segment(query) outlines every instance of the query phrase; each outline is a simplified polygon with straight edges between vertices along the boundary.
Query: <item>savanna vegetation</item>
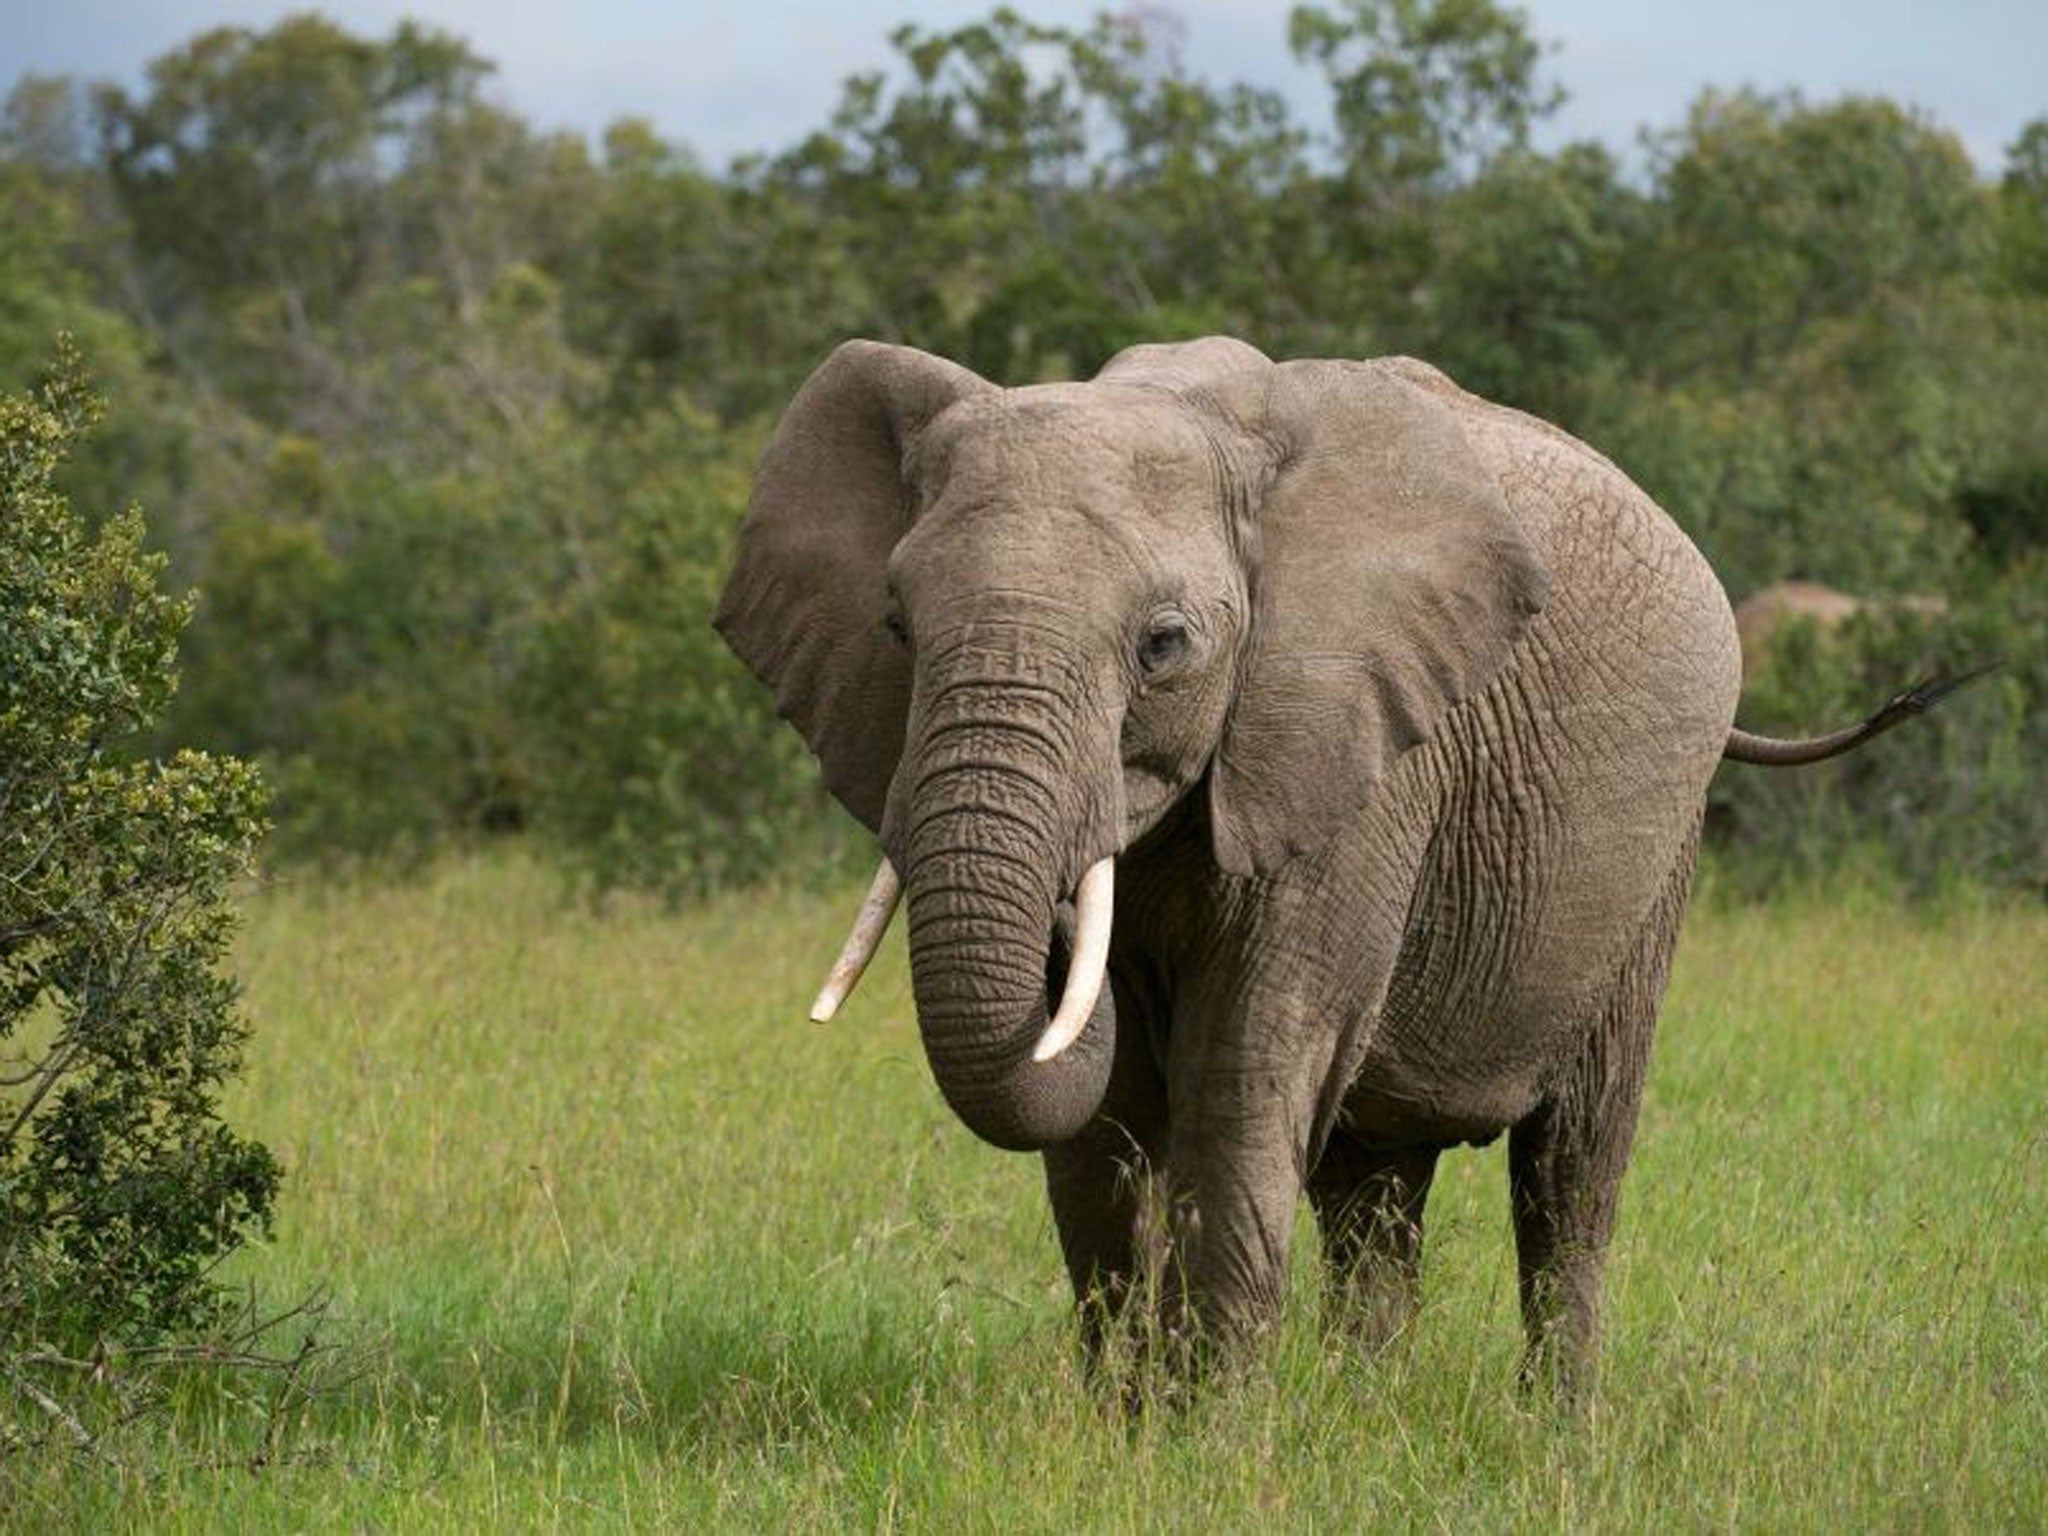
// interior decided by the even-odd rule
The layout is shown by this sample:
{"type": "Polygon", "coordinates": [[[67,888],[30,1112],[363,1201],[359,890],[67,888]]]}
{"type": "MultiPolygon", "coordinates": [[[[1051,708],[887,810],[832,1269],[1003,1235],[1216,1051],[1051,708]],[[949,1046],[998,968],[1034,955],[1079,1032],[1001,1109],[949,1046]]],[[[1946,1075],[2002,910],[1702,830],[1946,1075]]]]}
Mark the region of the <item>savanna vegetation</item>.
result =
{"type": "Polygon", "coordinates": [[[630,118],[588,142],[507,111],[470,44],[413,24],[365,37],[316,15],[195,36],[130,86],[25,77],[0,124],[0,1522],[61,1528],[380,1525],[1294,1527],[2039,1526],[2048,1507],[2043,997],[2048,794],[2048,115],[1982,166],[1938,123],[1895,102],[1712,92],[1645,127],[1641,157],[1531,140],[1558,100],[1533,23],[1490,0],[1330,0],[1285,20],[1299,63],[1328,83],[1332,126],[1310,129],[1273,92],[1191,76],[1163,10],[1048,28],[1006,9],[953,31],[902,27],[890,70],[852,79],[806,137],[715,168],[630,118]],[[918,1060],[900,954],[887,954],[843,1026],[805,1037],[795,1021],[856,892],[798,893],[782,880],[854,851],[794,739],[708,629],[755,455],[780,404],[836,340],[861,334],[928,347],[1008,383],[1085,375],[1127,343],[1214,331],[1290,356],[1411,352],[1602,447],[1682,521],[1737,595],[1797,575],[1868,599],[1845,625],[1791,625],[1745,695],[1745,724],[1786,731],[1848,723],[1917,675],[2002,658],[2002,669],[1877,748],[1808,774],[1726,771],[1716,783],[1706,893],[1680,958],[1612,1270],[1607,1380],[1579,1420],[1514,1394],[1514,1293],[1499,1149],[1455,1156],[1437,1183],[1424,1317],[1386,1358],[1360,1361],[1320,1334],[1309,1242],[1274,1368],[1178,1413],[1127,1423],[1082,1383],[1034,1164],[971,1149],[918,1060]],[[229,890],[274,818],[232,968],[229,890]],[[154,1378],[137,1421],[136,1363],[248,1365],[154,1378]]]}
{"type": "Polygon", "coordinates": [[[332,1391],[309,1402],[272,1381],[197,1380],[98,1468],[64,1457],[0,1463],[0,1518],[47,1529],[1216,1530],[2038,1529],[2048,1505],[2048,1153],[2039,906],[1947,897],[1905,916],[1889,899],[1830,891],[1745,904],[1709,882],[1680,953],[1612,1263],[1604,1386],[1581,1420],[1516,1395],[1519,1340],[1503,1146],[1447,1155],[1432,1200],[1421,1319],[1376,1361],[1321,1333],[1306,1209],[1286,1330],[1270,1368],[1133,1425],[1083,1380],[1037,1162],[980,1149],[946,1109],[920,1056],[902,948],[891,945],[841,1019],[822,1030],[801,1022],[816,977],[789,957],[830,954],[860,887],[762,889],[678,914],[644,896],[565,911],[551,871],[500,855],[401,884],[285,879],[251,904],[238,958],[252,1030],[247,1079],[228,1109],[289,1167],[275,1238],[241,1269],[284,1294],[331,1286],[332,1391]]]}
{"type": "Polygon", "coordinates": [[[1538,153],[1530,135],[1559,101],[1531,21],[1489,0],[1357,0],[1297,7],[1286,24],[1298,60],[1328,83],[1332,127],[1311,132],[1273,92],[1188,74],[1170,16],[1145,7],[1076,31],[1002,11],[951,32],[905,25],[891,70],[849,78],[830,117],[802,139],[716,169],[630,118],[592,142],[525,121],[490,98],[490,64],[466,43],[413,24],[367,38],[314,15],[194,37],[130,88],[34,77],[15,83],[0,121],[0,386],[39,377],[59,326],[74,332],[115,407],[73,478],[82,507],[145,504],[174,581],[204,592],[164,739],[259,760],[276,795],[272,857],[392,858],[515,831],[597,877],[702,892],[757,872],[768,850],[835,834],[800,752],[706,628],[754,454],[777,407],[837,339],[862,334],[940,351],[1006,383],[1087,374],[1126,343],[1222,330],[1284,355],[1421,354],[1471,387],[1560,422],[1615,457],[1688,527],[1736,595],[1793,575],[1883,601],[1761,683],[1745,719],[1767,730],[1847,723],[1921,672],[2004,656],[2006,671],[1883,751],[1798,780],[1729,777],[1716,830],[1766,872],[1821,868],[1856,844],[1924,888],[1954,871],[2038,891],[2048,879],[2048,797],[2038,793],[2048,656],[2048,116],[2024,129],[2000,166],[1975,166],[1943,126],[1895,102],[1710,93],[1649,125],[1637,168],[1590,142],[1538,153]]]}

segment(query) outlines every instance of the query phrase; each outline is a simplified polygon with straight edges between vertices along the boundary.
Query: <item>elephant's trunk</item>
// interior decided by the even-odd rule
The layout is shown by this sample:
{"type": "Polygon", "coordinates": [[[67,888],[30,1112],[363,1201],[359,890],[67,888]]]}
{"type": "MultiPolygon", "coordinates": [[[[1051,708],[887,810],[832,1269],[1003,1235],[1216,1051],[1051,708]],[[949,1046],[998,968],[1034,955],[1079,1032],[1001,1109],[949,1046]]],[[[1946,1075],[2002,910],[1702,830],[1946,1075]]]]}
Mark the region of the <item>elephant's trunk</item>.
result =
{"type": "Polygon", "coordinates": [[[927,742],[948,743],[918,756],[904,843],[912,981],[927,1058],[946,1100],[973,1132],[995,1145],[1026,1151],[1072,1138],[1093,1117],[1105,1092],[1113,1053],[1114,1021],[1107,987],[1071,1045],[1040,1062],[1033,1053],[1048,1041],[1048,990],[1060,991],[1068,955],[1054,933],[1076,869],[1106,849],[1077,852],[1070,793],[1059,790],[1043,733],[1031,727],[955,723],[931,732],[927,742]]]}

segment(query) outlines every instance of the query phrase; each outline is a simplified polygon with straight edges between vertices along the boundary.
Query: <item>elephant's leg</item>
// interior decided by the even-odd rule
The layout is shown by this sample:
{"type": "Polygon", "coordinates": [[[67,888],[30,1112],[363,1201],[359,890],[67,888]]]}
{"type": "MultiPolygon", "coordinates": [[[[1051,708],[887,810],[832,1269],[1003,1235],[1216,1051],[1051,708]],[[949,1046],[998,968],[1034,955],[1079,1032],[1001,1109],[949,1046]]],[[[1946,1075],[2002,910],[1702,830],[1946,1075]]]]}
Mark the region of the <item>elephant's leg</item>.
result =
{"type": "Polygon", "coordinates": [[[1307,1187],[1323,1235],[1329,1303],[1336,1319],[1356,1331],[1369,1348],[1378,1349],[1407,1326],[1418,1306],[1423,1213],[1439,1150],[1432,1147],[1393,1150],[1371,1149],[1340,1129],[1333,1133],[1307,1187]]]}
{"type": "Polygon", "coordinates": [[[1206,1360],[1232,1355],[1271,1333],[1279,1321],[1287,1283],[1287,1259],[1301,1183],[1293,1173],[1263,1159],[1243,1176],[1220,1167],[1185,1180],[1176,1165],[1169,1195],[1167,1260],[1162,1276],[1161,1312],[1165,1342],[1178,1372],[1195,1375],[1206,1360]]]}
{"type": "Polygon", "coordinates": [[[1206,1358],[1231,1355],[1270,1333],[1277,1324],[1287,1288],[1287,1260],[1303,1179],[1305,1152],[1297,1121],[1264,1073],[1244,1077],[1213,1073],[1199,1098],[1173,1094],[1166,1205],[1168,1250],[1160,1287],[1165,1339],[1178,1370],[1195,1375],[1206,1358]]]}
{"type": "Polygon", "coordinates": [[[1551,1097],[1510,1131],[1509,1162],[1520,1293],[1527,1343],[1523,1372],[1525,1383],[1549,1376],[1568,1394],[1589,1383],[1597,1355],[1604,1263],[1641,1101],[1656,1019],[1690,886],[1695,847],[1688,845],[1608,994],[1597,1023],[1551,1097]]]}
{"type": "Polygon", "coordinates": [[[1163,1222],[1156,1212],[1154,1154],[1141,1135],[1106,1110],[1078,1137],[1043,1152],[1047,1189],[1080,1320],[1083,1342],[1092,1364],[1099,1359],[1109,1334],[1157,1269],[1163,1222]]]}
{"type": "Polygon", "coordinates": [[[1360,1041],[1388,990],[1410,890],[1399,878],[1376,879],[1382,866],[1413,881],[1410,854],[1420,850],[1427,823],[1419,817],[1379,828],[1415,844],[1370,843],[1370,869],[1345,867],[1272,890],[1234,892],[1230,919],[1175,976],[1174,1026],[1165,1060],[1170,1118],[1167,1185],[1168,1258],[1162,1280],[1162,1312],[1177,1360],[1195,1369],[1207,1355],[1242,1352],[1272,1333],[1286,1296],[1292,1232],[1311,1167],[1358,1059],[1360,1041]],[[1343,908],[1343,921],[1332,921],[1333,901],[1343,908]]]}
{"type": "Polygon", "coordinates": [[[1043,1152],[1047,1191],[1080,1318],[1083,1340],[1092,1365],[1100,1356],[1108,1331],[1157,1268],[1164,1225],[1154,1193],[1165,1142],[1165,1093],[1152,1061],[1143,1024],[1129,1007],[1119,1004],[1116,1057],[1103,1107],[1080,1135],[1043,1152]]]}

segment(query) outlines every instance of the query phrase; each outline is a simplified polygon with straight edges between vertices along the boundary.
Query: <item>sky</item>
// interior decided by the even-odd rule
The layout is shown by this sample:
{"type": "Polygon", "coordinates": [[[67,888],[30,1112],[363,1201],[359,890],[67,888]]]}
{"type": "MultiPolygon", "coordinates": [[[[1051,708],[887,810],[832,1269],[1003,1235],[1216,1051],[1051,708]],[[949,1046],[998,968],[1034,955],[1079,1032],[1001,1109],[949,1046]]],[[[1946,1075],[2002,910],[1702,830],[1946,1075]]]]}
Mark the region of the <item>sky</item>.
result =
{"type": "MultiPolygon", "coordinates": [[[[594,133],[620,116],[642,116],[716,168],[738,153],[784,149],[828,117],[845,75],[888,63],[887,33],[906,18],[936,29],[984,18],[997,0],[766,0],[737,5],[616,0],[298,0],[0,0],[0,90],[27,71],[138,83],[147,61],[214,25],[266,26],[292,11],[316,8],[355,31],[381,37],[408,15],[456,33],[499,67],[489,94],[535,124],[594,133]]],[[[1672,128],[1702,87],[1795,88],[1814,101],[1862,91],[1914,104],[1960,136],[1982,175],[1994,176],[2023,124],[2048,112],[2048,0],[1526,0],[1534,34],[1552,47],[1547,68],[1571,99],[1538,136],[1542,147],[1593,137],[1630,158],[1641,127],[1672,128]]],[[[1241,80],[1280,89],[1302,121],[1326,121],[1326,86],[1287,54],[1282,0],[1147,0],[1146,9],[1175,12],[1183,26],[1183,55],[1192,72],[1214,81],[1241,80]]],[[[1032,20],[1081,25],[1097,10],[1130,8],[1120,0],[1011,0],[1032,20]]]]}

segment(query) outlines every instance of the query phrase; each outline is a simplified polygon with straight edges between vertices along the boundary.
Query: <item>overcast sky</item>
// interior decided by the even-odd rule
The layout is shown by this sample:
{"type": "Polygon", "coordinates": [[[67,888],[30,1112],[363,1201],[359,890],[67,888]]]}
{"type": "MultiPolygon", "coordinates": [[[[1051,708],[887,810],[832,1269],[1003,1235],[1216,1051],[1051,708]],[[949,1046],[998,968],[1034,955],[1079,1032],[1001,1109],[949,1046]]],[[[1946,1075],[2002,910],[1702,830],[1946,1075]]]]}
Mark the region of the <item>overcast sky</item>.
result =
{"type": "MultiPolygon", "coordinates": [[[[1995,174],[2022,124],[2048,112],[2048,0],[1535,0],[1527,6],[1536,36],[1553,46],[1548,67],[1571,97],[1541,142],[1594,136],[1627,153],[1640,126],[1671,127],[1702,86],[1796,87],[1812,99],[1869,91],[1917,105],[1960,135],[1983,174],[1995,174]]],[[[843,76],[887,61],[886,32],[903,19],[940,27],[985,17],[997,0],[764,0],[736,5],[616,0],[339,0],[317,7],[355,31],[381,36],[408,15],[459,34],[498,66],[493,96],[536,123],[593,132],[620,115],[644,116],[716,167],[740,152],[783,148],[827,117],[843,76]]],[[[269,0],[0,0],[0,90],[28,71],[136,81],[149,59],[215,24],[263,26],[307,5],[269,0]]],[[[1285,50],[1285,4],[1246,0],[1155,0],[1147,7],[1180,16],[1189,68],[1213,80],[1242,80],[1281,88],[1304,120],[1324,120],[1326,89],[1285,50]]],[[[1014,0],[1033,19],[1077,24],[1120,3],[1014,0]]]]}

